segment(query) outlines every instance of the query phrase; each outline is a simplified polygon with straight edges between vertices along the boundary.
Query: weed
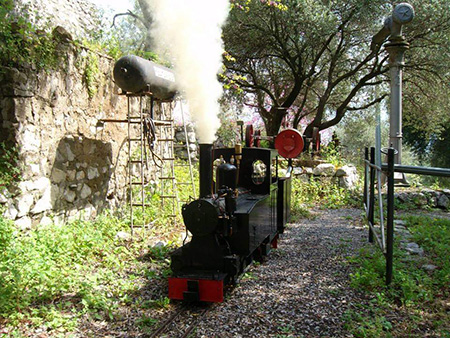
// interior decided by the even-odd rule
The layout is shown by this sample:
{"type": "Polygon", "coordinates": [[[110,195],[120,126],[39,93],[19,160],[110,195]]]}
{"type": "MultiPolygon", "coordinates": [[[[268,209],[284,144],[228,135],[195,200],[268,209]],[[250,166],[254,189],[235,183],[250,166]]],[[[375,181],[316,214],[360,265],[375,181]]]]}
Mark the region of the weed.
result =
{"type": "Polygon", "coordinates": [[[394,254],[393,281],[389,287],[385,287],[385,258],[378,248],[373,246],[361,250],[360,255],[349,259],[350,264],[356,264],[355,272],[351,276],[351,286],[364,290],[372,295],[373,301],[370,309],[377,312],[369,316],[355,311],[346,314],[347,329],[357,337],[390,337],[392,325],[385,317],[385,312],[400,305],[406,310],[412,314],[406,324],[411,330],[423,320],[423,313],[427,313],[427,317],[430,321],[434,331],[439,336],[444,336],[448,330],[448,325],[442,323],[450,321],[450,317],[441,304],[440,299],[447,299],[449,295],[448,286],[450,282],[450,263],[448,259],[450,252],[450,220],[428,218],[421,216],[406,216],[407,225],[413,236],[414,241],[423,247],[427,256],[438,268],[433,272],[426,272],[419,267],[423,264],[423,260],[411,260],[397,242],[394,247],[394,254]]]}
{"type": "Polygon", "coordinates": [[[20,180],[21,169],[18,163],[18,158],[19,156],[17,147],[7,145],[6,143],[2,142],[0,145],[0,193],[3,187],[8,188],[11,184],[20,180]]]}
{"type": "Polygon", "coordinates": [[[105,215],[92,222],[76,221],[64,226],[48,225],[26,232],[17,231],[12,222],[0,217],[0,315],[8,326],[13,326],[25,321],[30,321],[37,326],[43,324],[58,328],[63,331],[71,331],[76,324],[79,317],[84,314],[103,320],[111,320],[115,318],[115,313],[120,304],[131,304],[134,300],[131,296],[141,286],[139,276],[144,276],[146,263],[136,260],[145,248],[144,242],[137,238],[131,244],[116,240],[116,232],[128,230],[126,223],[109,215],[105,215]],[[138,269],[135,274],[129,271],[131,265],[138,269]]]}
{"type": "Polygon", "coordinates": [[[354,197],[352,192],[338,186],[332,182],[325,181],[321,178],[312,177],[308,182],[304,182],[297,178],[294,178],[292,182],[291,209],[291,213],[294,220],[300,218],[310,218],[311,215],[308,209],[312,207],[331,208],[333,209],[345,207],[359,205],[354,197]]]}
{"type": "Polygon", "coordinates": [[[141,306],[142,308],[151,309],[157,309],[166,308],[168,307],[170,303],[170,299],[167,297],[162,297],[156,300],[148,300],[143,302],[141,306]]]}
{"type": "Polygon", "coordinates": [[[377,314],[367,315],[354,310],[348,310],[344,315],[345,324],[344,328],[352,333],[354,337],[368,338],[389,337],[393,336],[388,332],[392,330],[392,323],[387,320],[383,315],[377,314]]]}
{"type": "Polygon", "coordinates": [[[253,274],[255,273],[249,272],[245,272],[242,277],[243,282],[245,280],[255,280],[258,278],[253,274]]]}
{"type": "Polygon", "coordinates": [[[56,48],[58,41],[51,34],[44,30],[38,29],[32,25],[28,13],[23,13],[16,15],[13,14],[14,2],[10,0],[2,1],[2,6],[0,6],[0,41],[2,41],[2,47],[0,50],[0,60],[3,66],[16,66],[26,64],[33,64],[39,69],[53,69],[62,55],[56,53],[56,48]]]}
{"type": "Polygon", "coordinates": [[[158,320],[148,316],[144,315],[139,319],[137,320],[137,324],[140,329],[146,333],[150,333],[151,332],[153,327],[158,323],[158,320]]]}

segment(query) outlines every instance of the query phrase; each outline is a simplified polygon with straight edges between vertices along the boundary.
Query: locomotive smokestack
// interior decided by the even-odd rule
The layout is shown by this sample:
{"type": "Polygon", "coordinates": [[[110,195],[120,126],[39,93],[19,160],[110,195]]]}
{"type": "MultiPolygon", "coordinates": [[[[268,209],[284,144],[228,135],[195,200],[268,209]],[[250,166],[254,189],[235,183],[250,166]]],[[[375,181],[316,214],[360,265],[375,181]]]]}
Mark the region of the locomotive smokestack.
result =
{"type": "Polygon", "coordinates": [[[212,162],[212,156],[213,144],[206,144],[202,143],[204,144],[199,144],[200,149],[199,160],[199,174],[200,178],[199,182],[200,186],[200,198],[202,198],[212,194],[213,169],[212,162]]]}

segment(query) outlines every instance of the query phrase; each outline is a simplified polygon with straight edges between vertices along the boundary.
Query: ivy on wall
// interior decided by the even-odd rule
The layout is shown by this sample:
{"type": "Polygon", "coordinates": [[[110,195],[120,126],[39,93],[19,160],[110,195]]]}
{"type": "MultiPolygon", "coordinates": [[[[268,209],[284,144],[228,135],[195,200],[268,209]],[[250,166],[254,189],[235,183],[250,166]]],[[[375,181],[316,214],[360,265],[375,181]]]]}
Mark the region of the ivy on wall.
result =
{"type": "Polygon", "coordinates": [[[56,47],[59,42],[51,33],[44,29],[39,29],[33,26],[27,14],[20,15],[15,15],[13,11],[14,7],[12,0],[0,0],[0,44],[3,48],[0,48],[0,58],[1,64],[5,66],[32,65],[38,69],[54,69],[58,62],[60,56],[55,52],[56,47]]]}

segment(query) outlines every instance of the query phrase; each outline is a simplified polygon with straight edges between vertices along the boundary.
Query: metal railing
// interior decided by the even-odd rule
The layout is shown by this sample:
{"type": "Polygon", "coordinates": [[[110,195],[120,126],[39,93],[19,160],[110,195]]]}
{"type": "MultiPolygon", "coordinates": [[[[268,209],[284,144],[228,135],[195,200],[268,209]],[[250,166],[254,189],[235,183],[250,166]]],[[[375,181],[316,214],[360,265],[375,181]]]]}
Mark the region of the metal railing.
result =
{"type": "Polygon", "coordinates": [[[387,163],[383,163],[380,167],[375,164],[375,148],[371,146],[369,158],[369,149],[365,148],[365,153],[364,202],[364,206],[369,227],[369,242],[373,242],[375,237],[377,243],[386,259],[386,285],[391,284],[393,275],[394,220],[394,172],[445,177],[450,177],[450,169],[444,168],[440,168],[413,166],[394,164],[394,157],[396,150],[392,148],[382,149],[381,152],[387,155],[387,163]],[[386,223],[384,220],[384,214],[382,196],[382,173],[387,177],[387,201],[386,206],[387,212],[386,223]],[[375,194],[379,195],[378,196],[380,227],[379,234],[376,230],[375,221],[375,194]],[[376,189],[375,188],[375,177],[376,179],[376,189]]]}

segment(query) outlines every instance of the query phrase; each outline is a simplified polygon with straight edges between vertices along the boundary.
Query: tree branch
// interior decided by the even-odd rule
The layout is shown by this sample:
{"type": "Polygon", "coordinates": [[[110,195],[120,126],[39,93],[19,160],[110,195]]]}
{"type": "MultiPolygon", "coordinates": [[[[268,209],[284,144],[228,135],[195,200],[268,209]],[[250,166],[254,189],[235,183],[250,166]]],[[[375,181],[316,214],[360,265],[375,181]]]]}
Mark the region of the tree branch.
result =
{"type": "Polygon", "coordinates": [[[390,95],[388,94],[384,94],[384,95],[363,106],[357,107],[347,107],[348,112],[349,111],[364,110],[376,104],[381,102],[382,101],[387,97],[390,95]]]}
{"type": "Polygon", "coordinates": [[[117,17],[122,16],[130,16],[138,20],[142,23],[147,27],[146,24],[145,20],[141,17],[135,14],[129,10],[125,13],[119,13],[114,15],[113,20],[111,27],[111,28],[115,26],[115,21],[117,17]]]}

